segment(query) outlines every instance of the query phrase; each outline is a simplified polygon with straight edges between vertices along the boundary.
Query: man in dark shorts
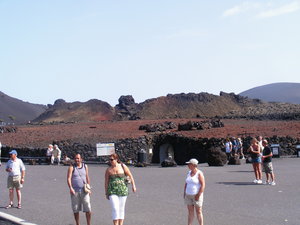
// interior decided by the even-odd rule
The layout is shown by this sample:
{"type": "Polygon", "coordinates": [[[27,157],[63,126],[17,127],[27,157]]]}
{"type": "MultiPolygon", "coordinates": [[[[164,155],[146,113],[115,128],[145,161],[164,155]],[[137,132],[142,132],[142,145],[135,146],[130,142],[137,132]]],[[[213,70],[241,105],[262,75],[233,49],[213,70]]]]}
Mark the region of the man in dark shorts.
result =
{"type": "Polygon", "coordinates": [[[268,145],[268,141],[264,139],[262,142],[263,147],[264,147],[263,151],[263,155],[262,157],[263,161],[263,165],[266,175],[266,180],[265,184],[274,185],[276,185],[275,180],[274,171],[273,173],[272,157],[273,155],[271,150],[269,146],[268,145]]]}

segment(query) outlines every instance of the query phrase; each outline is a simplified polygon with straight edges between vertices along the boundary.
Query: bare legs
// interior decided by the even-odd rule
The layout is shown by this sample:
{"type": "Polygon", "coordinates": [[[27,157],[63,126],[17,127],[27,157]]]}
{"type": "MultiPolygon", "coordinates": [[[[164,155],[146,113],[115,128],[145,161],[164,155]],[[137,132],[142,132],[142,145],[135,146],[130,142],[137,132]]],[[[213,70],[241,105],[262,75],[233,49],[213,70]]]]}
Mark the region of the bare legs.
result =
{"type": "MultiPolygon", "coordinates": [[[[10,188],[9,191],[9,198],[11,206],[13,204],[14,194],[14,188],[10,188]]],[[[17,197],[18,201],[18,205],[21,205],[21,191],[20,189],[16,189],[17,197]]]]}
{"type": "MultiPolygon", "coordinates": [[[[87,225],[91,225],[91,212],[86,212],[86,215],[87,225]]],[[[76,222],[76,225],[80,225],[79,216],[79,211],[78,213],[74,213],[74,217],[76,222]]]]}
{"type": "Polygon", "coordinates": [[[196,207],[193,205],[187,205],[188,211],[188,225],[192,225],[194,218],[194,213],[196,210],[196,214],[199,225],[203,225],[203,219],[202,208],[200,207],[196,207]]]}
{"type": "Polygon", "coordinates": [[[252,163],[255,175],[256,180],[262,180],[261,164],[262,163],[253,163],[253,165],[252,163]]]}
{"type": "Polygon", "coordinates": [[[119,219],[117,220],[113,220],[113,224],[116,225],[123,225],[123,223],[124,219],[119,219]]]}
{"type": "Polygon", "coordinates": [[[86,215],[87,225],[91,225],[91,212],[86,212],[86,215]]]}

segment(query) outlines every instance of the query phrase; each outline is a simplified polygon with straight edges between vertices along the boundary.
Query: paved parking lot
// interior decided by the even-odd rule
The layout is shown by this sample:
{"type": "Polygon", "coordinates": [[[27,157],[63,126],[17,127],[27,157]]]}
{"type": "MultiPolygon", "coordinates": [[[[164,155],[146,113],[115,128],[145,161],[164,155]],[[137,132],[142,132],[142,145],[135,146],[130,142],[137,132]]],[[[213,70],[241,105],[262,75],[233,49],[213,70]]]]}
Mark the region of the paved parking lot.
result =
{"type": "MultiPolygon", "coordinates": [[[[204,172],[207,185],[204,198],[204,218],[205,224],[218,225],[260,225],[298,225],[300,220],[299,210],[300,206],[300,181],[299,177],[300,165],[300,158],[274,159],[274,166],[277,182],[277,186],[261,185],[254,185],[252,182],[254,178],[251,165],[245,164],[237,166],[209,167],[204,163],[198,167],[204,172]]],[[[182,198],[184,182],[188,167],[182,166],[171,168],[162,168],[158,166],[151,166],[144,168],[138,168],[130,167],[136,180],[138,190],[136,194],[131,193],[127,200],[125,224],[136,225],[185,225],[187,220],[187,212],[182,198]]],[[[41,225],[74,225],[74,220],[70,205],[70,199],[66,181],[67,167],[59,166],[36,165],[32,166],[26,165],[27,171],[26,182],[22,191],[23,197],[22,209],[4,209],[8,202],[8,192],[6,188],[6,178],[7,174],[4,169],[5,163],[0,168],[0,211],[22,218],[27,221],[41,225]]],[[[110,206],[104,195],[104,179],[105,165],[89,165],[91,181],[93,186],[92,203],[93,215],[91,224],[106,225],[112,224],[110,206]]],[[[82,224],[85,224],[85,217],[81,214],[82,224]]]]}

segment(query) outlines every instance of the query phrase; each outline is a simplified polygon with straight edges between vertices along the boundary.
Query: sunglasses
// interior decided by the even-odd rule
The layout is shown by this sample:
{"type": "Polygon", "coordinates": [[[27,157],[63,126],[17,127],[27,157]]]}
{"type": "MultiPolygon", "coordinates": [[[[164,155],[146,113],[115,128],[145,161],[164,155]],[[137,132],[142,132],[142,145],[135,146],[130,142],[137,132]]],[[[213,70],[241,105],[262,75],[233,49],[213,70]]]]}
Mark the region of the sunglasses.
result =
{"type": "Polygon", "coordinates": [[[116,160],[114,159],[108,159],[111,161],[116,160]]]}

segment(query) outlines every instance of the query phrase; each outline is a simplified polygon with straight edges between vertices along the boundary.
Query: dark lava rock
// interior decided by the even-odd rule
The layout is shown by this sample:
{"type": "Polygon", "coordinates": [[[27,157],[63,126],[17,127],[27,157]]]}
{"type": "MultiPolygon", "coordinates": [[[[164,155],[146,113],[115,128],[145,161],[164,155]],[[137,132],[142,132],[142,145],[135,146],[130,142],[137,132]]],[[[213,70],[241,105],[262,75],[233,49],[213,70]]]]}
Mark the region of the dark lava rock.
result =
{"type": "Polygon", "coordinates": [[[212,147],[208,149],[206,157],[207,162],[209,166],[224,166],[227,162],[227,155],[222,151],[220,147],[212,147]]]}

